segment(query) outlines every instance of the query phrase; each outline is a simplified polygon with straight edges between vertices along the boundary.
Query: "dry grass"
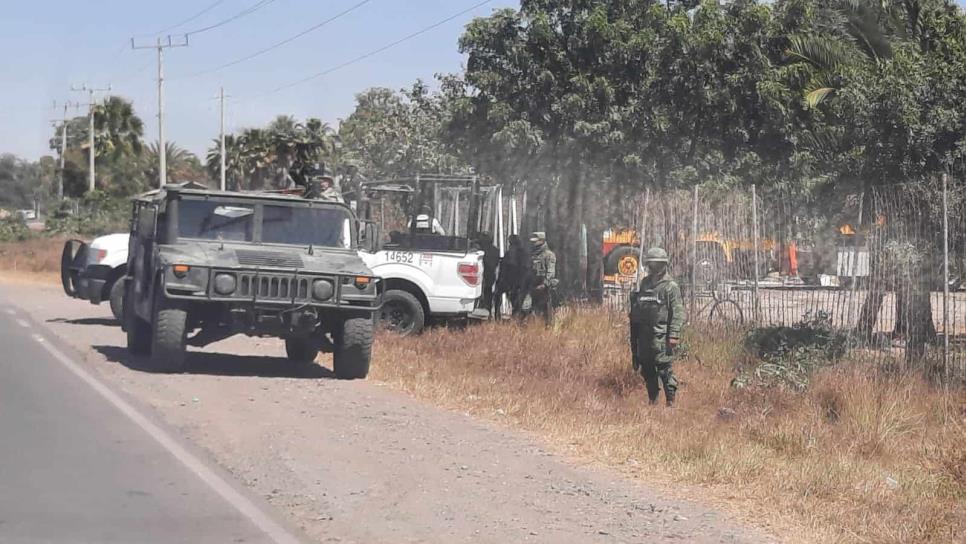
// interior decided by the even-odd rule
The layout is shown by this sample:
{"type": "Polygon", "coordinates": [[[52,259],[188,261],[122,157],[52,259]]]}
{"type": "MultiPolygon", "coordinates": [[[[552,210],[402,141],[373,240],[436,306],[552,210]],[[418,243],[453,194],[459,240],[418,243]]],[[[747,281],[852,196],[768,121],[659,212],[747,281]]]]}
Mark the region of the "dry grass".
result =
{"type": "Polygon", "coordinates": [[[966,392],[938,392],[914,377],[884,376],[857,362],[819,371],[806,394],[775,388],[731,389],[735,365],[746,358],[734,334],[704,331],[689,338],[690,354],[675,368],[682,385],[678,408],[647,407],[642,385],[630,368],[624,321],[599,310],[564,311],[552,332],[537,325],[487,324],[459,332],[435,330],[413,339],[380,338],[372,376],[431,402],[544,435],[570,454],[618,468],[629,474],[683,493],[698,493],[751,522],[805,542],[954,542],[966,531],[966,392]]]}
{"type": "Polygon", "coordinates": [[[6,279],[33,281],[46,283],[59,282],[60,260],[64,242],[68,238],[60,237],[36,237],[20,242],[12,242],[0,243],[0,273],[6,279]]]}

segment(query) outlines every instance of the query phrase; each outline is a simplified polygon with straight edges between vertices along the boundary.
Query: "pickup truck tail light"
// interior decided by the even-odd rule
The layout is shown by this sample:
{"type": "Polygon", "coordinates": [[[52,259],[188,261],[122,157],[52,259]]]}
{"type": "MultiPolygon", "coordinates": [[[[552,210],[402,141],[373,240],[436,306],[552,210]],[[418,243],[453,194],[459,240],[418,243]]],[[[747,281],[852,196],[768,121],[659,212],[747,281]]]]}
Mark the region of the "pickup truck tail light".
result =
{"type": "Polygon", "coordinates": [[[480,284],[480,267],[479,263],[460,263],[458,266],[458,274],[464,282],[471,286],[476,286],[480,284]]]}

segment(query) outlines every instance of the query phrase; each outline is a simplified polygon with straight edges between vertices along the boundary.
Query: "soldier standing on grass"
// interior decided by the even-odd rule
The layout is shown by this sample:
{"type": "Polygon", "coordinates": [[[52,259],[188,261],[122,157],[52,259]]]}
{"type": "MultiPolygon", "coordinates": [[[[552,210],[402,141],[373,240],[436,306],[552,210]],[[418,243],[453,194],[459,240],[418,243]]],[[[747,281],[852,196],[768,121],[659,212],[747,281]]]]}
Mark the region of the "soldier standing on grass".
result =
{"type": "Polygon", "coordinates": [[[556,271],[556,257],[554,253],[547,245],[545,232],[533,232],[530,237],[532,270],[534,278],[530,291],[532,311],[541,314],[547,326],[552,324],[554,311],[553,304],[553,292],[558,283],[556,271]]]}
{"type": "Polygon", "coordinates": [[[494,285],[496,281],[497,269],[500,263],[500,257],[498,248],[493,243],[493,236],[488,232],[481,232],[477,240],[481,250],[484,252],[483,261],[483,287],[481,304],[486,310],[492,311],[494,303],[494,285]]]}
{"type": "Polygon", "coordinates": [[[494,296],[495,304],[494,318],[498,320],[502,318],[500,302],[505,293],[508,297],[513,316],[518,316],[522,313],[523,300],[527,294],[523,291],[527,281],[528,272],[531,266],[529,253],[519,236],[515,234],[508,237],[508,245],[504,257],[499,261],[498,274],[494,296]]]}
{"type": "Polygon", "coordinates": [[[650,404],[656,404],[662,384],[665,394],[667,406],[673,406],[677,389],[677,383],[672,370],[675,349],[679,345],[684,319],[684,311],[680,289],[668,271],[669,258],[666,251],[660,248],[650,248],[645,255],[646,276],[640,283],[638,290],[631,294],[630,329],[631,349],[634,369],[643,375],[650,404]]]}

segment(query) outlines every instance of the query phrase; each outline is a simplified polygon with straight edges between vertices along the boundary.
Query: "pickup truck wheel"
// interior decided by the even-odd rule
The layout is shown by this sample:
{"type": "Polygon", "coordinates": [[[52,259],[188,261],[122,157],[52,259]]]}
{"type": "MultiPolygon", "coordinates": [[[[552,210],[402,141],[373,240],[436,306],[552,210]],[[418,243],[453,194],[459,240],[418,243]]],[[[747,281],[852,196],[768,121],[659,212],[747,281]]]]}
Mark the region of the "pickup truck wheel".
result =
{"type": "Polygon", "coordinates": [[[123,316],[125,283],[123,276],[116,279],[111,288],[109,294],[109,300],[110,308],[116,320],[120,322],[123,316]]]}
{"type": "Polygon", "coordinates": [[[186,352],[186,339],[187,311],[167,306],[164,298],[159,293],[156,297],[151,352],[153,365],[159,370],[166,372],[180,372],[184,367],[186,352]]]}
{"type": "Polygon", "coordinates": [[[361,379],[366,377],[370,366],[374,327],[373,319],[368,317],[346,319],[334,332],[334,340],[335,348],[333,356],[333,369],[337,379],[361,379]]]}
{"type": "Polygon", "coordinates": [[[425,327],[425,312],[419,300],[409,292],[400,290],[387,290],[383,297],[383,304],[380,311],[380,322],[383,327],[402,336],[407,336],[419,333],[425,327]]]}
{"type": "Polygon", "coordinates": [[[301,338],[286,338],[285,343],[286,354],[289,360],[294,363],[310,363],[315,360],[319,353],[319,349],[307,339],[301,338]]]}

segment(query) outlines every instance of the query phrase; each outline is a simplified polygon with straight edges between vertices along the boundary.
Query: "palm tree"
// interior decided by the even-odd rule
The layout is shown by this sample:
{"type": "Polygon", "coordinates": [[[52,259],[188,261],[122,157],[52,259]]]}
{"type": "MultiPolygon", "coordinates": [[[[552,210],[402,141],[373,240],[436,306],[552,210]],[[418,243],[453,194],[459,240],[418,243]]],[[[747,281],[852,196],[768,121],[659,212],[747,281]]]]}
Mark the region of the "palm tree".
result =
{"type": "MultiPolygon", "coordinates": [[[[225,140],[226,158],[225,162],[226,170],[226,189],[231,190],[238,190],[243,188],[245,177],[245,169],[242,163],[240,139],[232,134],[225,134],[225,140]]],[[[211,180],[220,180],[221,154],[220,143],[219,139],[214,139],[212,145],[209,149],[206,158],[206,169],[211,180]]]]}
{"type": "MultiPolygon", "coordinates": [[[[167,182],[174,183],[192,181],[200,183],[205,181],[205,172],[197,156],[170,141],[165,143],[165,151],[167,182]]],[[[158,142],[153,142],[149,145],[146,156],[148,167],[145,173],[149,180],[157,180],[159,176],[158,171],[160,154],[158,142]]]]}
{"type": "Polygon", "coordinates": [[[127,159],[140,156],[142,151],[143,122],[135,113],[131,102],[120,97],[110,96],[101,104],[95,107],[94,117],[95,141],[98,156],[105,157],[115,160],[127,159]]]}
{"type": "Polygon", "coordinates": [[[906,0],[902,2],[861,0],[839,0],[819,13],[816,32],[791,38],[786,53],[789,58],[791,74],[803,90],[806,105],[813,108],[840,89],[850,69],[862,64],[876,65],[893,56],[893,43],[898,39],[910,39],[919,42],[921,49],[929,46],[922,41],[922,3],[918,0],[906,0]]]}

